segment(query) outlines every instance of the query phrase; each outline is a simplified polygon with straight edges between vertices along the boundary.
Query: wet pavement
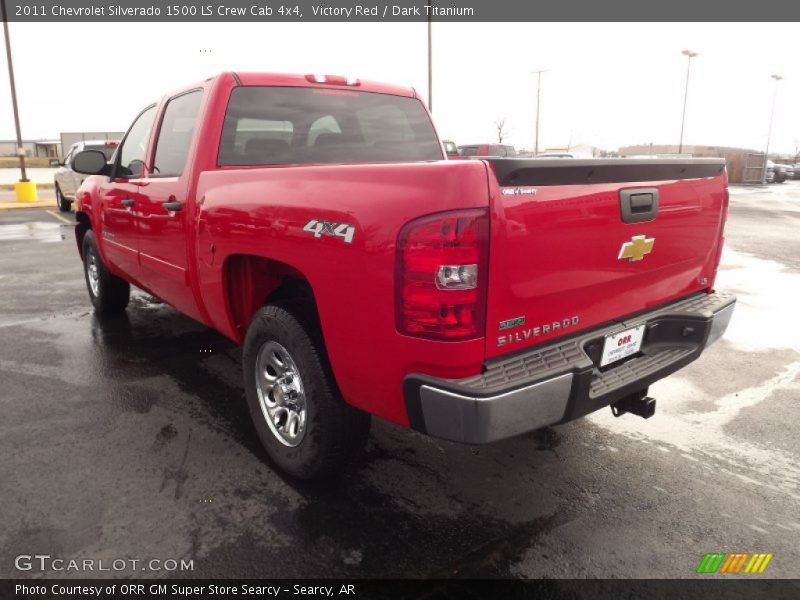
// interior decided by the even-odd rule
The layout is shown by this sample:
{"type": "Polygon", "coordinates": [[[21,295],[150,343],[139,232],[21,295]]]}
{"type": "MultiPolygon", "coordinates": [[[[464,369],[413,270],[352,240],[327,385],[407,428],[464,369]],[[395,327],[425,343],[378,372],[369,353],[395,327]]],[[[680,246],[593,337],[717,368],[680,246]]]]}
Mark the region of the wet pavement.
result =
{"type": "Polygon", "coordinates": [[[66,558],[193,559],[193,576],[262,577],[691,577],[706,551],[771,552],[775,556],[762,577],[797,577],[800,573],[800,402],[800,341],[796,306],[800,285],[800,183],[789,183],[763,191],[734,188],[719,287],[737,292],[740,302],[727,336],[691,366],[650,388],[659,403],[655,416],[647,421],[628,415],[616,420],[607,409],[578,421],[488,446],[472,447],[441,442],[375,419],[366,454],[337,483],[310,485],[286,479],[272,470],[248,419],[241,383],[240,352],[230,341],[138,292],[124,318],[100,319],[91,311],[71,228],[45,211],[0,212],[0,473],[3,526],[0,530],[0,577],[42,575],[14,570],[16,555],[42,553],[66,558]]]}

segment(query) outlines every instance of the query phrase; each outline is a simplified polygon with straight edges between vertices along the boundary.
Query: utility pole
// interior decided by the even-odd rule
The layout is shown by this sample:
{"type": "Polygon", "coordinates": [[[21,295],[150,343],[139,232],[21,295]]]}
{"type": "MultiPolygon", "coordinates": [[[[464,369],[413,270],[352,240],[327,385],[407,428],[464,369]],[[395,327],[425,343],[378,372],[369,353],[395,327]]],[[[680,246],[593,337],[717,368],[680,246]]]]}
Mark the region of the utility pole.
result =
{"type": "Polygon", "coordinates": [[[679,147],[678,154],[682,153],[685,120],[687,101],[691,62],[694,57],[698,56],[698,53],[683,49],[682,54],[688,57],[687,66],[684,101],[683,106],[679,147]]]}
{"type": "Polygon", "coordinates": [[[26,174],[24,151],[22,140],[17,101],[13,66],[5,0],[0,0],[0,6],[2,9],[2,17],[4,30],[5,40],[11,95],[16,132],[18,153],[21,172],[21,177],[20,182],[28,182],[26,174]]]}
{"type": "Polygon", "coordinates": [[[769,148],[771,139],[771,135],[773,127],[773,123],[778,87],[778,82],[784,78],[780,75],[774,74],[770,76],[775,80],[769,124],[766,146],[764,156],[764,164],[762,174],[762,184],[766,184],[766,178],[769,148]]]}
{"type": "MultiPolygon", "coordinates": [[[[430,112],[432,113],[433,107],[433,103],[432,99],[433,93],[432,88],[433,84],[432,61],[432,12],[429,8],[427,28],[427,41],[428,51],[427,56],[428,66],[428,107],[430,112]]],[[[433,7],[433,2],[431,1],[429,6],[433,7]]]]}
{"type": "Polygon", "coordinates": [[[531,74],[537,75],[536,111],[535,132],[535,139],[534,156],[539,153],[539,133],[540,111],[541,83],[541,79],[542,73],[548,72],[550,70],[545,69],[532,72],[531,74]]]}

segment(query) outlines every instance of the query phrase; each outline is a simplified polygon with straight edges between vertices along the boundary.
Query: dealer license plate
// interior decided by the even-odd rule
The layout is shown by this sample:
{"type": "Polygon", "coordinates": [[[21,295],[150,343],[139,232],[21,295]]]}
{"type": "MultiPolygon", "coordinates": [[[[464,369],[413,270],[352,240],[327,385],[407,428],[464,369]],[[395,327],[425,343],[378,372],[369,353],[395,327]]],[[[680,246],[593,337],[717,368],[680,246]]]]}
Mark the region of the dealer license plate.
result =
{"type": "Polygon", "coordinates": [[[605,338],[602,355],[600,363],[601,367],[623,359],[636,353],[640,350],[644,334],[645,325],[641,325],[615,334],[607,335],[605,338]]]}

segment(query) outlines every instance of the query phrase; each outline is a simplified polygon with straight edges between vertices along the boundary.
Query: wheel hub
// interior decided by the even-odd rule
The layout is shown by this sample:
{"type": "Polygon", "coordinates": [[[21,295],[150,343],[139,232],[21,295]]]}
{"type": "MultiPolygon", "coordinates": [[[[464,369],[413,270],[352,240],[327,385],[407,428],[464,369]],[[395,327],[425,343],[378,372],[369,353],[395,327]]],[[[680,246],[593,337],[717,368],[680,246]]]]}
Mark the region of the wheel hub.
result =
{"type": "Polygon", "coordinates": [[[297,446],[305,436],[307,411],[303,384],[295,362],[285,347],[273,340],[264,344],[259,351],[256,361],[255,372],[256,389],[262,414],[270,430],[279,442],[290,447],[297,446]]]}
{"type": "Polygon", "coordinates": [[[89,283],[92,293],[96,298],[99,294],[99,274],[96,255],[91,251],[88,256],[88,260],[87,271],[89,283]]]}

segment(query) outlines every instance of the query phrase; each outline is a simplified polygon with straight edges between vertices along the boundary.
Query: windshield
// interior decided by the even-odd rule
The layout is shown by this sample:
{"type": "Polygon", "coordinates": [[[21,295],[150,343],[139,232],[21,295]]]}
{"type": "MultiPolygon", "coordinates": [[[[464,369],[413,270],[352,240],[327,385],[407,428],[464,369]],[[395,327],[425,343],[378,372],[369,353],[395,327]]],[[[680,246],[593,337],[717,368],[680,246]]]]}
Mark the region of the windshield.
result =
{"type": "Polygon", "coordinates": [[[443,159],[441,148],[427,113],[418,99],[391,95],[343,90],[303,88],[258,87],[237,87],[232,91],[224,123],[218,157],[218,165],[267,165],[290,164],[430,161],[443,159]]]}

